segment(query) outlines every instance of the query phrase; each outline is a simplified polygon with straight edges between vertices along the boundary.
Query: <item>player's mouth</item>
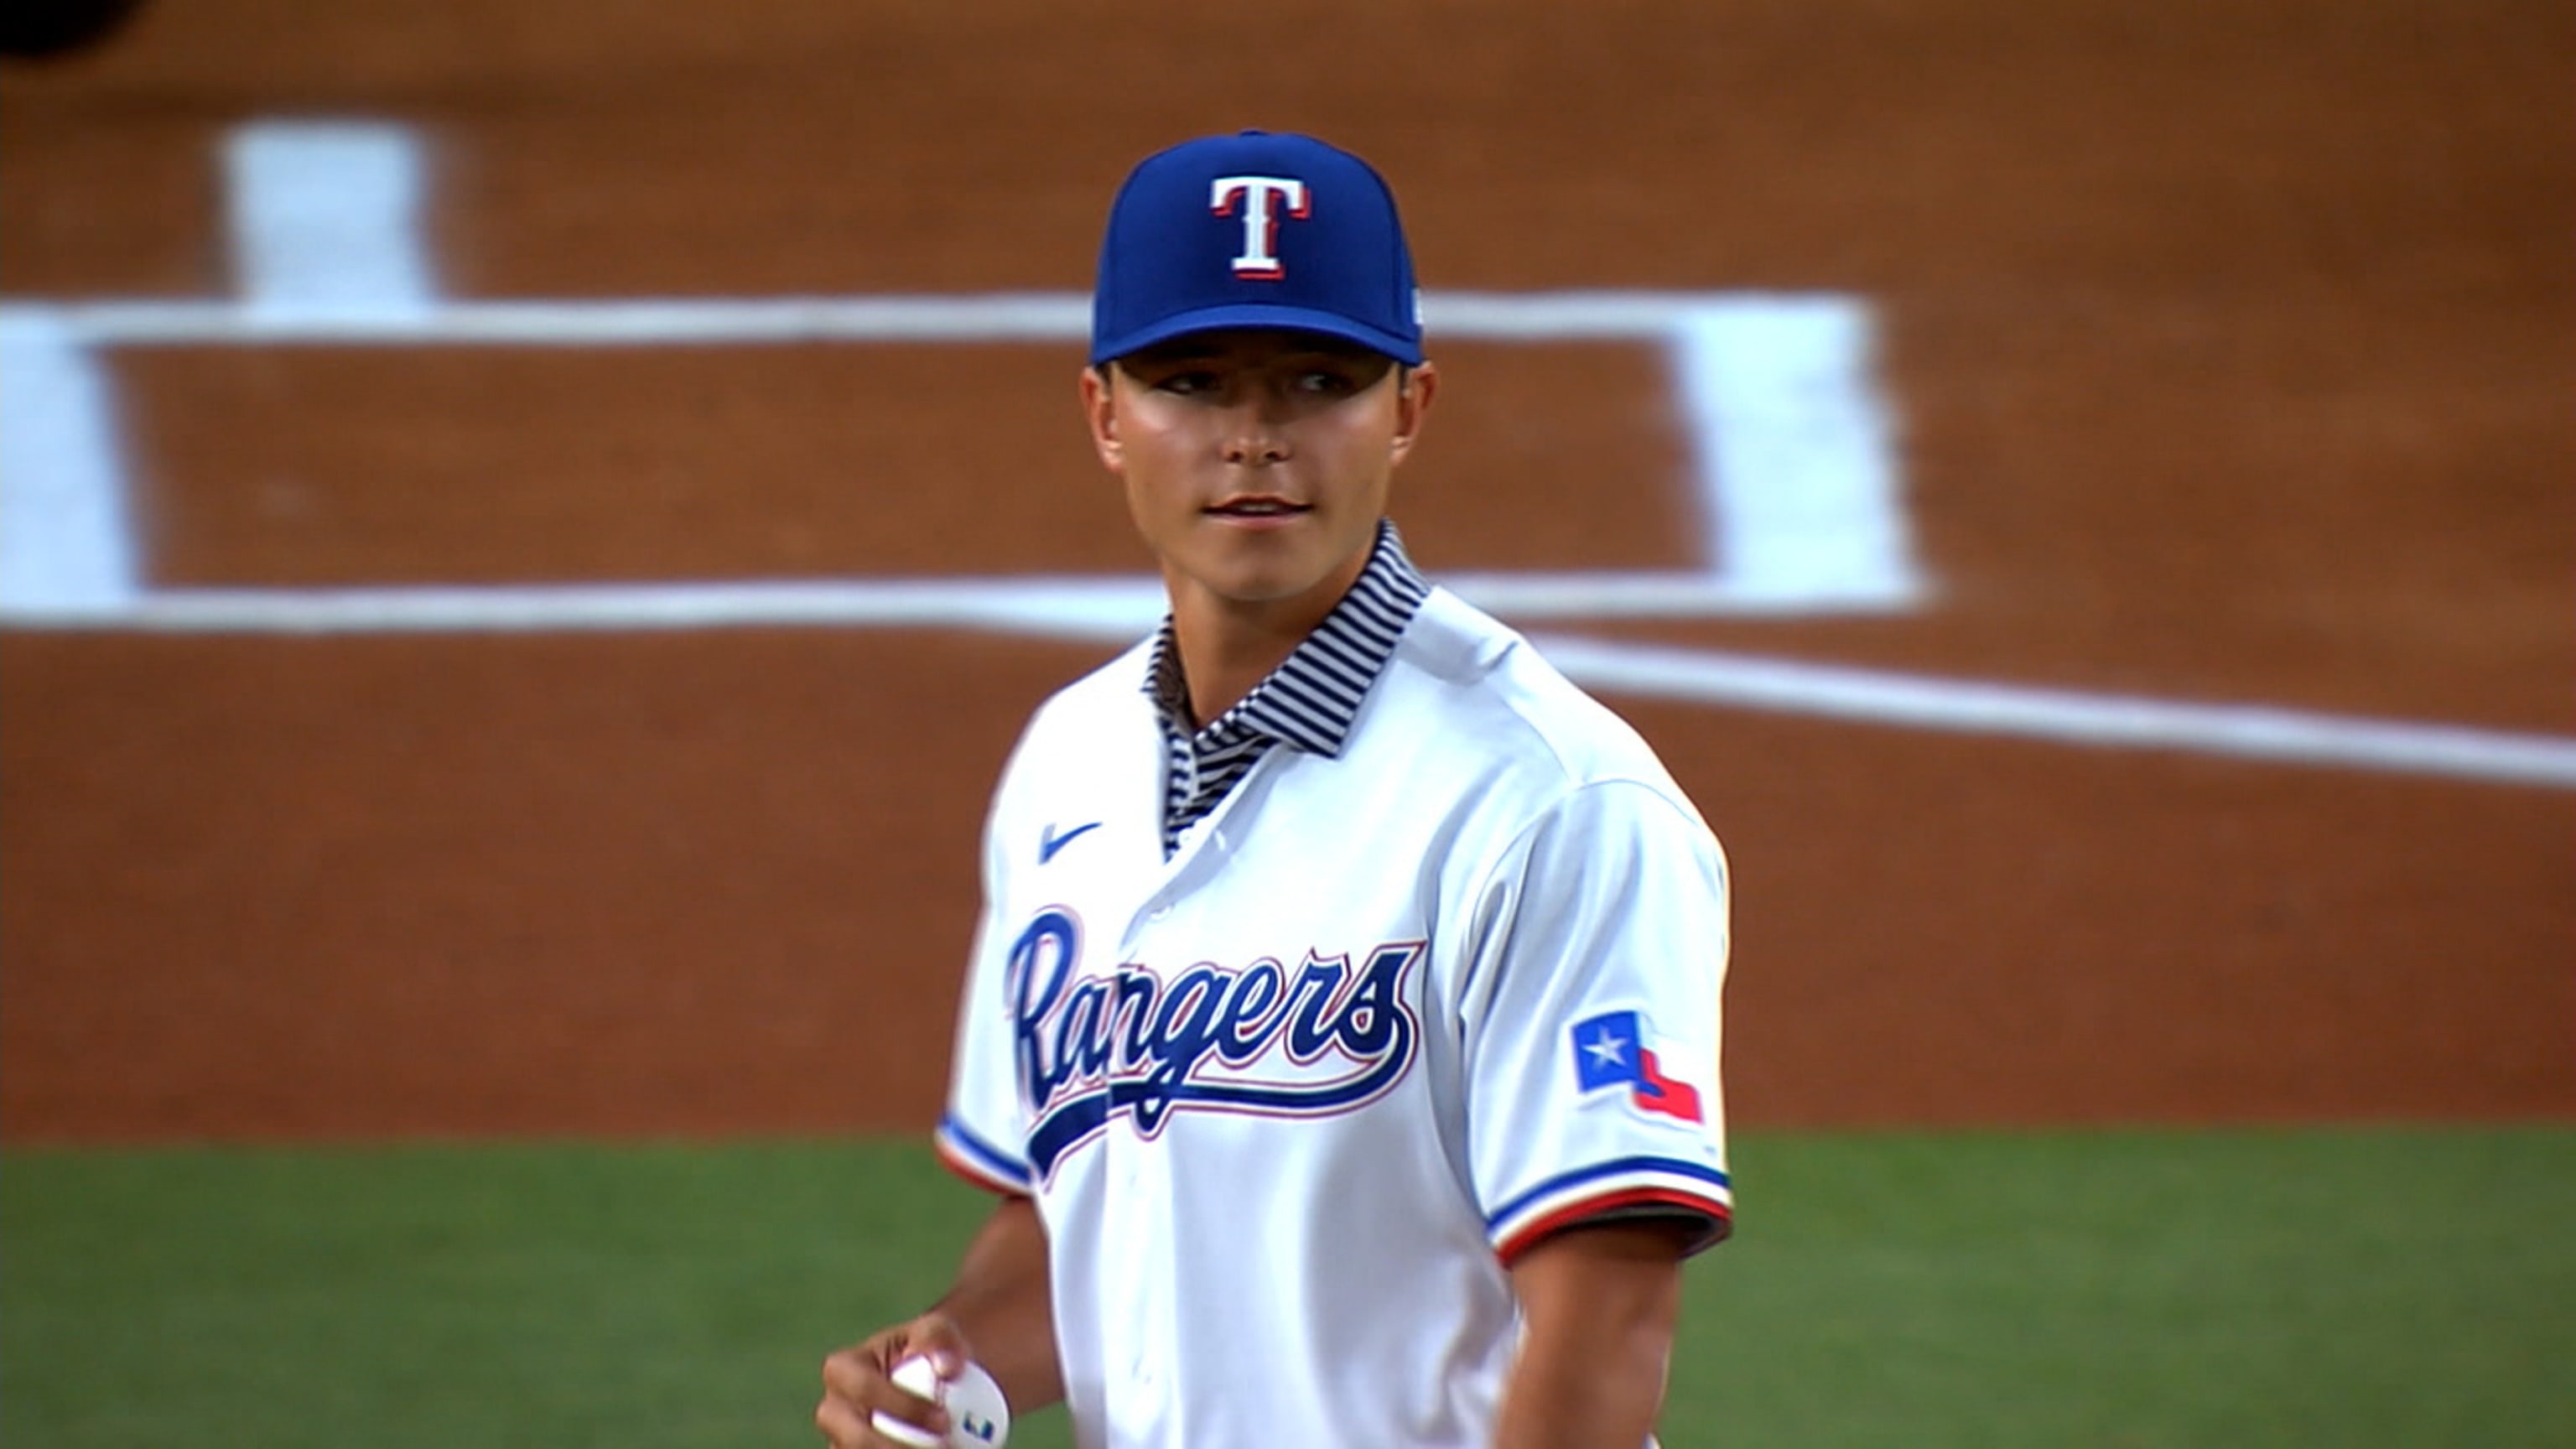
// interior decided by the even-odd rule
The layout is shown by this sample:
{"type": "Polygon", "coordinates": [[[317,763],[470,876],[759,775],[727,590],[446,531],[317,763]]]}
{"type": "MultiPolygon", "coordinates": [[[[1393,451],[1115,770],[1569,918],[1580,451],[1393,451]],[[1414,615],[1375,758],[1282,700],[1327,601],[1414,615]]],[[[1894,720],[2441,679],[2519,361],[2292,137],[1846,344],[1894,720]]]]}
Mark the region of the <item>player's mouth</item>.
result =
{"type": "Polygon", "coordinates": [[[1202,510],[1207,516],[1235,525],[1256,528],[1283,526],[1312,511],[1312,505],[1299,503],[1274,495],[1241,495],[1225,499],[1202,510]]]}

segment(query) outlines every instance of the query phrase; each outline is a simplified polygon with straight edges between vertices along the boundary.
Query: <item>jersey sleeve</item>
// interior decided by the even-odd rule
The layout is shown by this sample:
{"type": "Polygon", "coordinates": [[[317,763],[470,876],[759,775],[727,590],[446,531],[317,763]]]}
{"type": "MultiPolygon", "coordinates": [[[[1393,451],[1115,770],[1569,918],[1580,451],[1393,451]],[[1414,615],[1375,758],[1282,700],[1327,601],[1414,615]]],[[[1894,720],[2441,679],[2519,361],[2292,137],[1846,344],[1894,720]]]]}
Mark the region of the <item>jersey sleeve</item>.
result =
{"type": "Polygon", "coordinates": [[[1010,771],[1008,767],[986,824],[982,856],[982,903],[955,1021],[948,1099],[934,1140],[942,1162],[970,1182],[1004,1194],[1028,1194],[1034,1184],[1025,1154],[1029,1120],[1016,1079],[1016,1059],[1007,978],[1012,943],[1002,922],[1010,887],[1008,854],[1003,848],[1010,771]]]}
{"type": "Polygon", "coordinates": [[[1477,901],[1470,970],[1459,1002],[1472,1176],[1490,1242],[1506,1265],[1549,1233],[1578,1222],[1616,1215],[1675,1216],[1697,1224],[1692,1252],[1723,1239],[1732,1221],[1720,1078],[1721,992],[1729,951],[1728,882],[1721,847],[1693,811],[1651,784],[1621,780],[1589,784],[1570,793],[1525,830],[1493,869],[1477,901]]]}

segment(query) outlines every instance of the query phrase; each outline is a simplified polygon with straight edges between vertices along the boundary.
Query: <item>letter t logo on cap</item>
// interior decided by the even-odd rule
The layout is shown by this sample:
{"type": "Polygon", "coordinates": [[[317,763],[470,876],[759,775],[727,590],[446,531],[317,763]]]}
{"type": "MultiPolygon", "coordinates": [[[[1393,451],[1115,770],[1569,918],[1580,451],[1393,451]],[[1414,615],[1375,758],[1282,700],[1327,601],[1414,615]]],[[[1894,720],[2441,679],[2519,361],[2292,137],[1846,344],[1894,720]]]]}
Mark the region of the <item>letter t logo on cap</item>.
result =
{"type": "Polygon", "coordinates": [[[1273,207],[1274,198],[1284,205],[1286,216],[1303,219],[1310,214],[1307,187],[1301,179],[1266,176],[1240,175],[1215,178],[1211,193],[1211,208],[1216,216],[1232,215],[1237,197],[1243,198],[1243,250],[1231,261],[1235,276],[1251,279],[1279,279],[1286,273],[1274,250],[1280,212],[1273,207]]]}

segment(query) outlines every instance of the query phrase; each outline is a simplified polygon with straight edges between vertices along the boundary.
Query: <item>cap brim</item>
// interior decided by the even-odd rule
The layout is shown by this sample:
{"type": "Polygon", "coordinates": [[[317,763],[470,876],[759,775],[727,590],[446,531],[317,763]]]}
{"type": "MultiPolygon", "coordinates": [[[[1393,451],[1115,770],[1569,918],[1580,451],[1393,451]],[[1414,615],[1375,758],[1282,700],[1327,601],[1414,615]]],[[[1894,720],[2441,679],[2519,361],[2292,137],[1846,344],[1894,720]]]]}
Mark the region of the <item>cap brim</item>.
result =
{"type": "Polygon", "coordinates": [[[1233,304],[1174,314],[1120,336],[1095,340],[1090,360],[1095,366],[1183,336],[1210,331],[1243,328],[1293,330],[1327,335],[1352,342],[1409,366],[1421,365],[1424,355],[1418,339],[1402,337],[1330,312],[1271,304],[1233,304]]]}

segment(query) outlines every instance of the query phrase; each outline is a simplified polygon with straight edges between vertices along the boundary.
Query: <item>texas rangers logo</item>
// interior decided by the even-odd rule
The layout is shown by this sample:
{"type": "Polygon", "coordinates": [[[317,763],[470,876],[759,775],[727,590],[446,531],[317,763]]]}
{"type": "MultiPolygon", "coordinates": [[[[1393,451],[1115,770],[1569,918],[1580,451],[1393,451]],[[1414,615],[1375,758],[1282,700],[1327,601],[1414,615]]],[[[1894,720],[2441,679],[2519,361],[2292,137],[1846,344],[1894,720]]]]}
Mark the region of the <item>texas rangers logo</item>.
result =
{"type": "Polygon", "coordinates": [[[1012,947],[1004,982],[1015,1017],[1015,1050],[1022,1091],[1033,1112],[1027,1160],[1043,1179],[1066,1153],[1124,1117],[1143,1138],[1157,1135],[1175,1112],[1215,1112],[1268,1117],[1315,1117],[1346,1113],[1380,1097],[1405,1076],[1416,1055],[1421,1030],[1405,986],[1426,948],[1421,941],[1377,945],[1355,969],[1350,957],[1308,951],[1296,969],[1266,957],[1236,969],[1202,962],[1168,979],[1140,965],[1121,965],[1113,974],[1075,977],[1082,931],[1071,911],[1053,907],[1036,915],[1012,947]]]}
{"type": "Polygon", "coordinates": [[[1276,254],[1277,229],[1282,215],[1302,220],[1311,214],[1307,183],[1297,178],[1240,175],[1215,178],[1211,190],[1211,210],[1219,217],[1234,215],[1238,199],[1241,204],[1243,247],[1230,265],[1238,279],[1276,280],[1285,276],[1285,267],[1276,254]]]}
{"type": "Polygon", "coordinates": [[[1691,1124],[1706,1121],[1699,1093],[1692,1085],[1667,1074],[1657,1054],[1648,1044],[1652,1032],[1643,1014],[1632,1009],[1600,1013],[1576,1023],[1570,1033],[1578,1086],[1587,1099],[1614,1088],[1636,1110],[1691,1124]]]}

